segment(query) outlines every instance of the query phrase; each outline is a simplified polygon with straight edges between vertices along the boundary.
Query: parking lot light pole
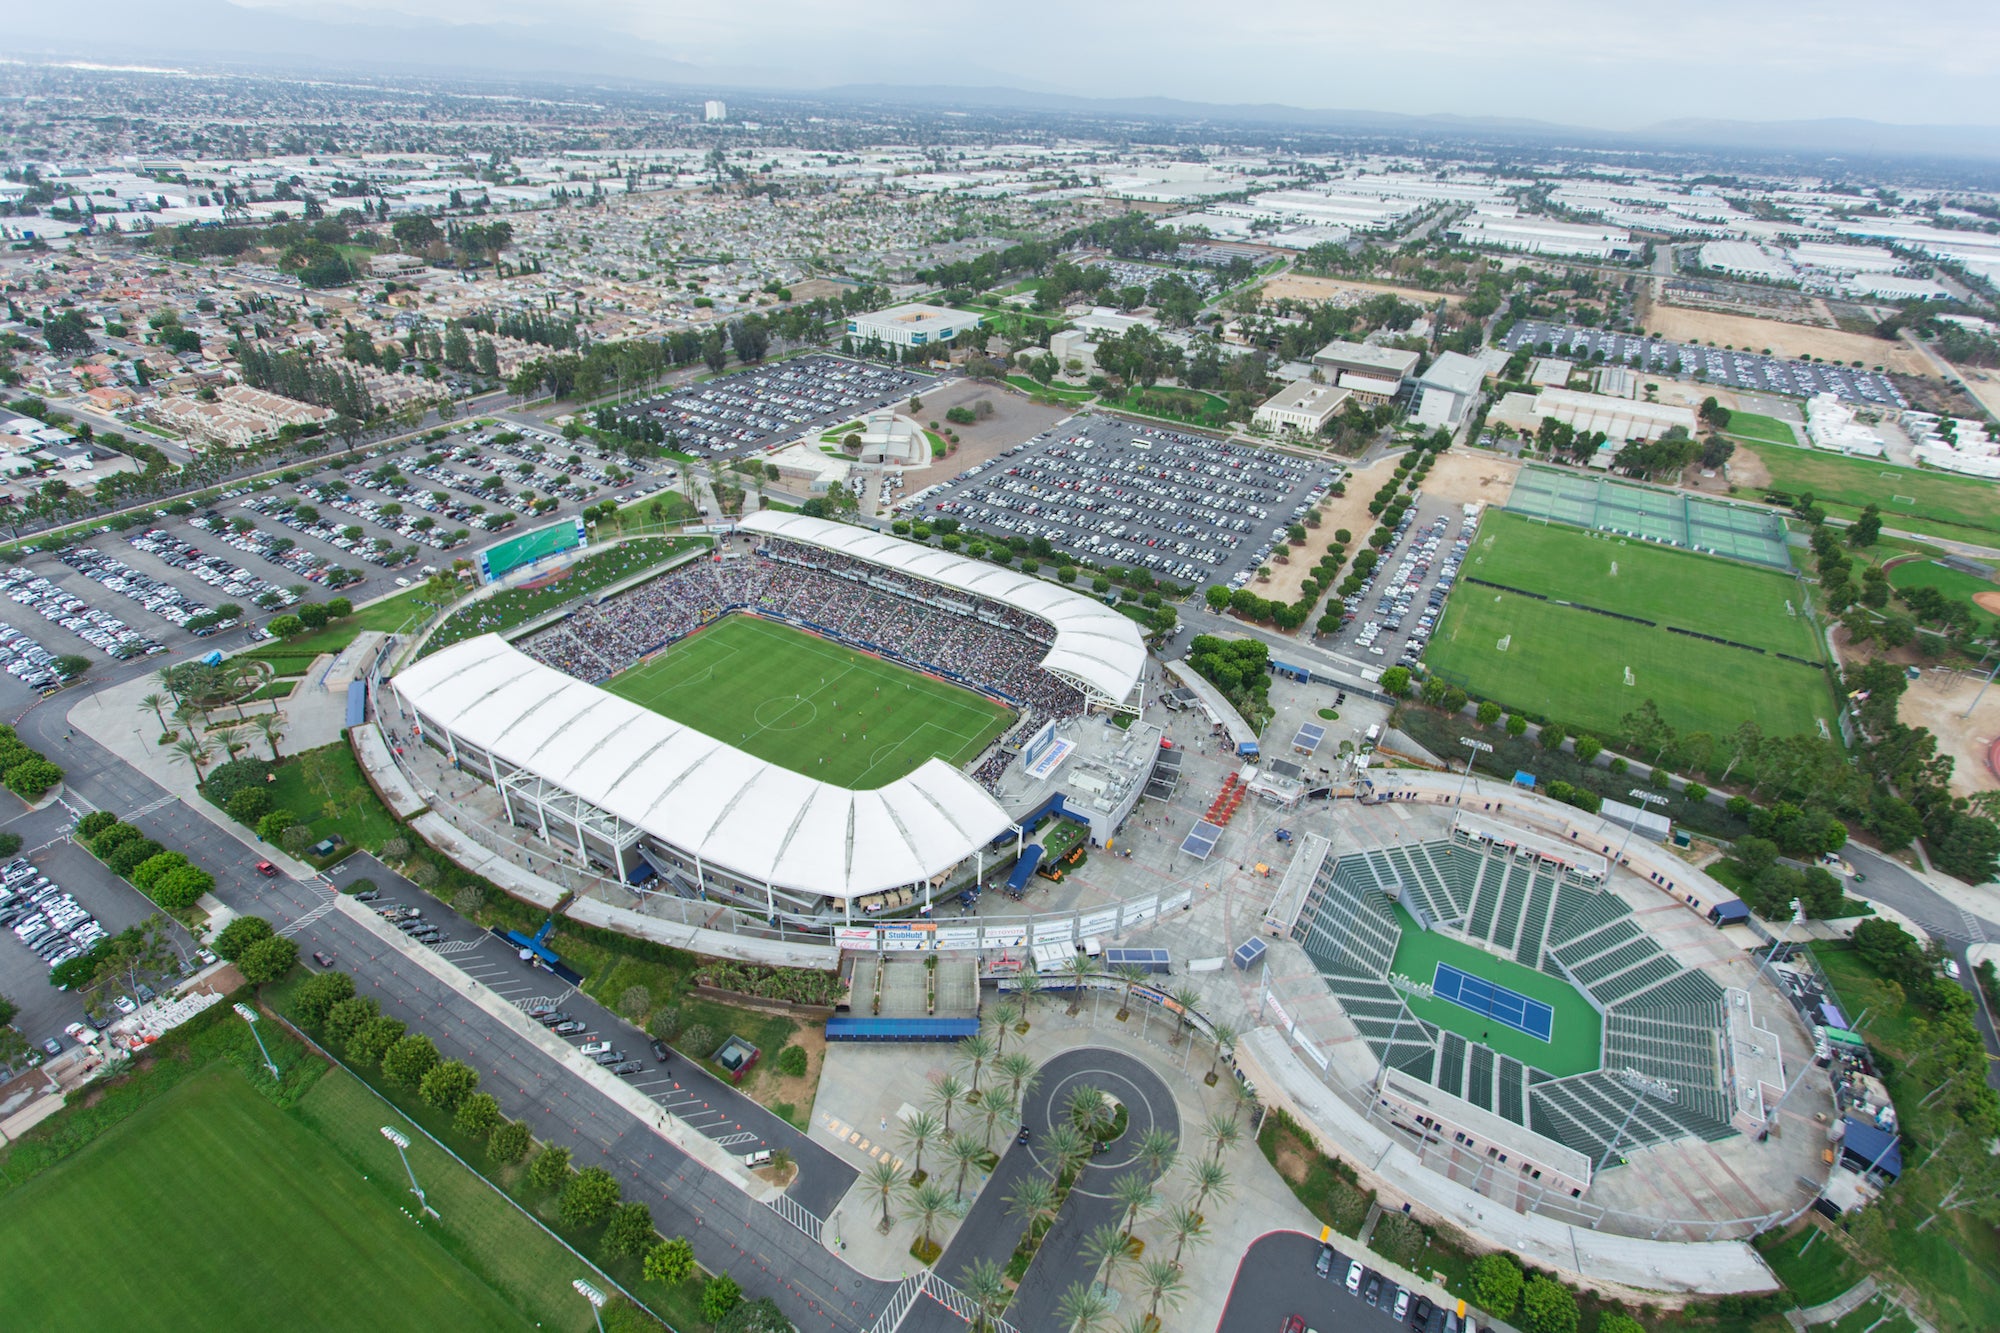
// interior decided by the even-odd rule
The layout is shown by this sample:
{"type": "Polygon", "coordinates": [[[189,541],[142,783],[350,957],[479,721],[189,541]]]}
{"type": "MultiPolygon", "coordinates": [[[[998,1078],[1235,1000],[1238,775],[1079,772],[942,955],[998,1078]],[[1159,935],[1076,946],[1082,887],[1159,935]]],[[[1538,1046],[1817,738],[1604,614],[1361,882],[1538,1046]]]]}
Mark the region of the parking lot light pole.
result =
{"type": "Polygon", "coordinates": [[[1462,807],[1463,793],[1473,767],[1474,758],[1477,753],[1490,753],[1494,750],[1491,744],[1469,737],[1461,737],[1460,744],[1468,749],[1466,767],[1454,804],[1462,807]]]}
{"type": "Polygon", "coordinates": [[[418,1197],[423,1212],[441,1220],[437,1211],[429,1206],[424,1192],[416,1180],[407,1158],[407,1150],[410,1145],[409,1139],[392,1127],[382,1126],[380,1133],[396,1147],[404,1165],[411,1185],[411,1192],[418,1197]]]}
{"type": "MultiPolygon", "coordinates": [[[[1634,787],[1628,792],[1629,796],[1641,803],[1641,813],[1655,805],[1663,805],[1667,803],[1667,798],[1657,793],[1634,787]]],[[[1613,861],[1621,864],[1630,839],[1637,826],[1636,818],[1628,827],[1627,834],[1620,844],[1618,852],[1613,861]]]]}
{"type": "Polygon", "coordinates": [[[243,1003],[237,1002],[233,1006],[236,1013],[248,1024],[262,1056],[264,1064],[275,1080],[281,1081],[280,1071],[271,1058],[261,1039],[257,1026],[258,1016],[255,1010],[243,1003]]]}
{"type": "Polygon", "coordinates": [[[572,1286],[591,1305],[599,1333],[604,1333],[600,1313],[607,1300],[606,1296],[600,1289],[580,1278],[572,1281],[572,1286]]]}

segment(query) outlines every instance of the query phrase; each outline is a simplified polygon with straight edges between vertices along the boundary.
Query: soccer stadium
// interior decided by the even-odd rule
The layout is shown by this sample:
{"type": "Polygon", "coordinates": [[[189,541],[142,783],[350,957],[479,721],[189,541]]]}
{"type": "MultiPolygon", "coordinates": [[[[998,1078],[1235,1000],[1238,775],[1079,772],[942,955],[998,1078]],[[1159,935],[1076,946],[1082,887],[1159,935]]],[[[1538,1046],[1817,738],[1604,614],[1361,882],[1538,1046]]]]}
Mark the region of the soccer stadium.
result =
{"type": "Polygon", "coordinates": [[[1445,838],[1323,856],[1290,929],[1381,1069],[1377,1103],[1413,1133],[1483,1150],[1490,1166],[1503,1166],[1537,1195],[1579,1196],[1606,1159],[1688,1137],[1716,1141],[1734,1134],[1728,991],[1663,951],[1620,896],[1606,887],[1604,859],[1461,818],[1445,838]]]}
{"type": "Polygon", "coordinates": [[[676,564],[510,641],[488,633],[421,658],[391,682],[426,742],[500,791],[507,818],[631,884],[726,901],[809,927],[922,908],[1017,849],[1021,830],[994,797],[1001,774],[1053,726],[1094,710],[1133,711],[1146,652],[1135,622],[1093,598],[1043,580],[864,529],[793,514],[763,512],[744,519],[732,548],[676,564]]]}

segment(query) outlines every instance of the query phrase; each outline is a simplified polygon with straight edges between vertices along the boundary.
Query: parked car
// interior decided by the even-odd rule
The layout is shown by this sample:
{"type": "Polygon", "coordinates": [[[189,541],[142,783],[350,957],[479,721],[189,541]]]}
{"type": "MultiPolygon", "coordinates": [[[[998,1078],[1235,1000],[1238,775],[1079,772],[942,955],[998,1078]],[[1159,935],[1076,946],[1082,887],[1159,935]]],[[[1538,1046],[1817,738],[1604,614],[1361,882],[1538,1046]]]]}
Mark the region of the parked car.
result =
{"type": "Polygon", "coordinates": [[[323,968],[331,968],[334,964],[334,958],[322,951],[314,951],[312,955],[314,963],[323,968]]]}
{"type": "Polygon", "coordinates": [[[663,1040],[655,1039],[650,1042],[651,1051],[655,1059],[664,1067],[668,1062],[671,1056],[671,1050],[663,1040]]]}
{"type": "Polygon", "coordinates": [[[616,1064],[610,1071],[617,1075],[629,1077],[644,1070],[643,1062],[636,1060],[628,1060],[616,1064]]]}
{"type": "Polygon", "coordinates": [[[559,1035],[568,1036],[577,1034],[586,1030],[588,1024],[571,1019],[553,1025],[551,1030],[559,1035]]]}
{"type": "Polygon", "coordinates": [[[1357,1261],[1351,1261],[1345,1280],[1345,1286],[1350,1295],[1355,1295],[1359,1293],[1363,1270],[1362,1265],[1357,1261]]]}
{"type": "Polygon", "coordinates": [[[601,1053],[611,1050],[611,1043],[606,1040],[599,1040],[582,1043],[578,1049],[580,1054],[593,1057],[601,1053]]]}
{"type": "Polygon", "coordinates": [[[1315,1265],[1315,1273],[1322,1279],[1329,1278],[1335,1254],[1332,1245],[1323,1243],[1320,1248],[1315,1265]]]}
{"type": "Polygon", "coordinates": [[[41,1048],[50,1056],[55,1056],[60,1054],[62,1050],[62,1043],[57,1039],[52,1037],[44,1040],[41,1048]]]}

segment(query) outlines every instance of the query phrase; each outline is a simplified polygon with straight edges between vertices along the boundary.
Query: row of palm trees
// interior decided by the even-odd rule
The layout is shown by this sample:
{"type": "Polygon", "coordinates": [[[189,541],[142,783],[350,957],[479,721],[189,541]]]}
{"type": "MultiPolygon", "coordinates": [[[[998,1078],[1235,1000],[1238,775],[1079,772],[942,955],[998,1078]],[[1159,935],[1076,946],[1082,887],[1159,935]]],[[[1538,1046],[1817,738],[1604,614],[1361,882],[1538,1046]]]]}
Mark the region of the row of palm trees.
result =
{"type": "Polygon", "coordinates": [[[205,725],[213,708],[231,700],[215,696],[215,679],[190,673],[189,667],[204,667],[199,663],[185,663],[159,671],[158,678],[165,691],[150,691],[137,702],[138,709],[156,716],[163,736],[168,734],[167,711],[170,707],[182,733],[169,746],[180,759],[194,769],[198,782],[205,776],[205,767],[217,757],[218,747],[231,762],[253,746],[252,733],[260,734],[274,762],[282,758],[279,743],[288,725],[284,712],[275,709],[254,715],[244,715],[240,705],[241,694],[255,684],[232,679],[239,721],[234,725],[199,731],[198,725],[205,725]]]}

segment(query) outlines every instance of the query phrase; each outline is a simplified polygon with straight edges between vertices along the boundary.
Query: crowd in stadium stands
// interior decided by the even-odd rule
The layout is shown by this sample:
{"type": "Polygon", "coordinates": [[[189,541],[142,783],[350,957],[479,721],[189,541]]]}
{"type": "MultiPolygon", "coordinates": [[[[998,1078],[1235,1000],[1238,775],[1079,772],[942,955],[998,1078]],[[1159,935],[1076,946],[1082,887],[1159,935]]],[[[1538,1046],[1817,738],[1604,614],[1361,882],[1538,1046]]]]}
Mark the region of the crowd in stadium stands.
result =
{"type": "MultiPolygon", "coordinates": [[[[730,609],[752,608],[810,624],[840,639],[999,691],[1040,718],[1069,718],[1082,712],[1084,700],[1075,689],[1038,665],[1053,639],[1052,626],[1012,608],[898,574],[821,549],[771,539],[750,558],[695,562],[596,605],[583,608],[518,644],[533,659],[583,680],[603,681],[730,609]]],[[[996,743],[976,764],[971,775],[991,791],[1014,754],[996,743]]]]}

